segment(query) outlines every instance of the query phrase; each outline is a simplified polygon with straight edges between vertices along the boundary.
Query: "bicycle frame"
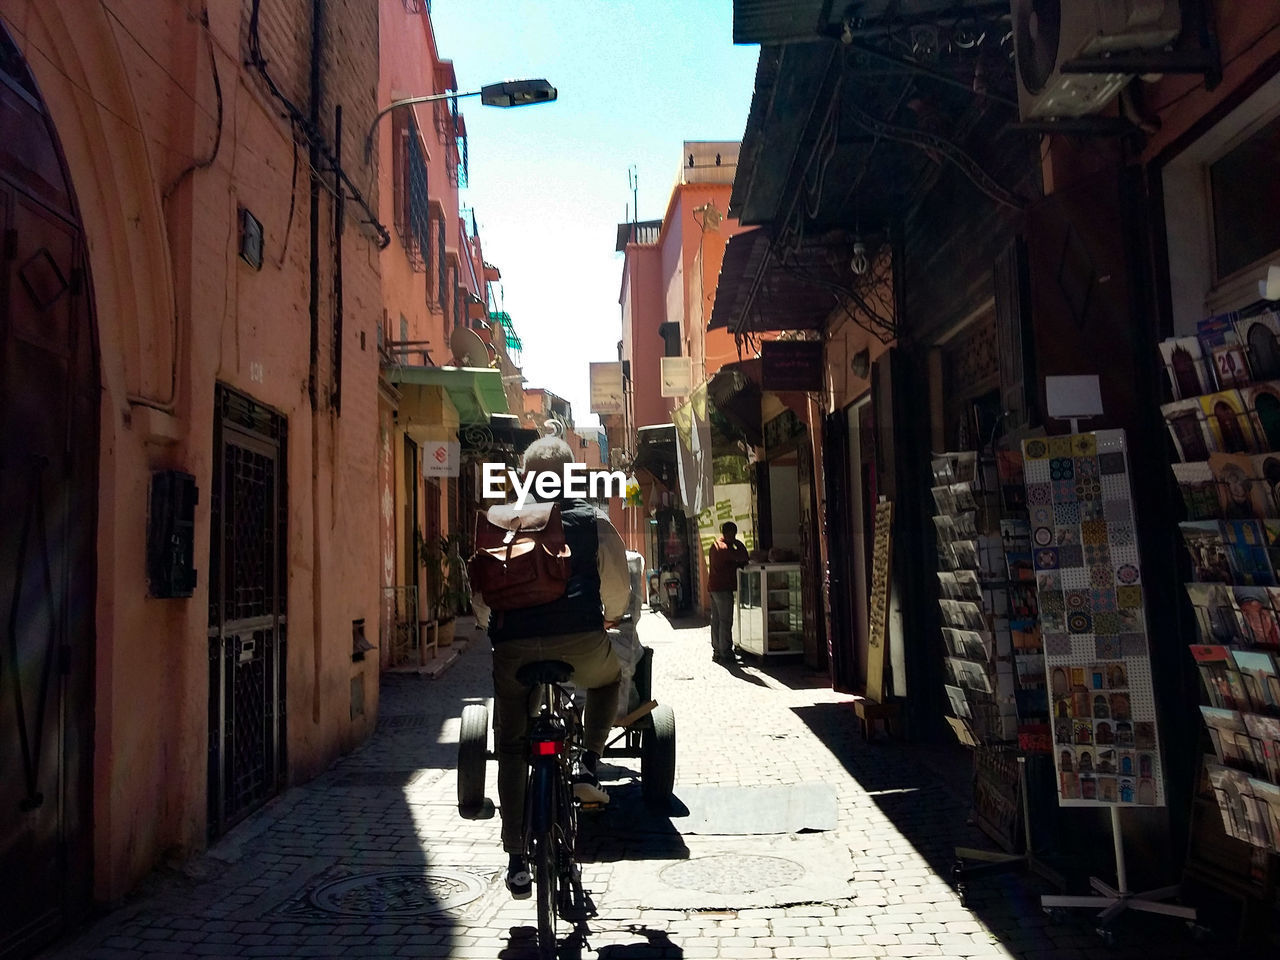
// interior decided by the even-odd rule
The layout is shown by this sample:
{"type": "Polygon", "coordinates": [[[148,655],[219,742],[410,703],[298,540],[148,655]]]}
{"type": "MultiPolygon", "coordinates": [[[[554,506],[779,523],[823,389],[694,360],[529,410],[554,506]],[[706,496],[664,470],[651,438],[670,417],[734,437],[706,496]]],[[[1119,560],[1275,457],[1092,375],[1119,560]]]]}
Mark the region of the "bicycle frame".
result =
{"type": "Polygon", "coordinates": [[[531,718],[527,738],[529,746],[529,771],[526,786],[524,821],[524,850],[533,871],[537,892],[539,956],[553,958],[556,950],[555,921],[564,904],[581,903],[582,893],[575,858],[577,807],[571,784],[572,765],[582,751],[582,727],[573,699],[563,685],[544,683],[531,692],[530,703],[536,698],[538,713],[531,718]]]}

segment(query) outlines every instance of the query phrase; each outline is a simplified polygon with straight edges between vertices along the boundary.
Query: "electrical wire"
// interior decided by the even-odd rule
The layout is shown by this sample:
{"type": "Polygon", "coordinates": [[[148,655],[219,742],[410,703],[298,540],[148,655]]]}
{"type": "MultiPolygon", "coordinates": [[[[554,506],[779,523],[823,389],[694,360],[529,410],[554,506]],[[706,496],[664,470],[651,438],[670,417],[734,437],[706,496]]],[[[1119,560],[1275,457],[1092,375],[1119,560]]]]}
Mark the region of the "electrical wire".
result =
{"type": "MultiPolygon", "coordinates": [[[[212,166],[216,160],[219,152],[223,134],[224,104],[221,83],[210,28],[207,5],[202,5],[199,21],[203,27],[216,99],[215,139],[208,158],[195,161],[182,170],[162,194],[162,201],[167,201],[181,184],[198,169],[206,169],[212,166]]],[[[174,80],[175,85],[182,89],[181,85],[174,80]]],[[[104,2],[103,8],[109,11],[104,2]]]]}

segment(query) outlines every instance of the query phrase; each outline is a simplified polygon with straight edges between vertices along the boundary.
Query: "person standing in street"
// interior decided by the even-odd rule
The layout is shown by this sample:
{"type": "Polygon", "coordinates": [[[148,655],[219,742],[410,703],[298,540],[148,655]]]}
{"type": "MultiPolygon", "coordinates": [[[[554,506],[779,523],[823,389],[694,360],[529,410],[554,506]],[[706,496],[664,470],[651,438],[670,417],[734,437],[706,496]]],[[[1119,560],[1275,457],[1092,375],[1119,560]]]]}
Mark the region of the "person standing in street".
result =
{"type": "Polygon", "coordinates": [[[713,650],[713,660],[718,663],[730,663],[734,661],[732,633],[734,594],[736,587],[737,571],[749,562],[748,552],[744,544],[736,539],[737,525],[730,521],[721,526],[721,536],[714,541],[709,550],[709,567],[708,586],[711,602],[711,635],[713,650]]]}

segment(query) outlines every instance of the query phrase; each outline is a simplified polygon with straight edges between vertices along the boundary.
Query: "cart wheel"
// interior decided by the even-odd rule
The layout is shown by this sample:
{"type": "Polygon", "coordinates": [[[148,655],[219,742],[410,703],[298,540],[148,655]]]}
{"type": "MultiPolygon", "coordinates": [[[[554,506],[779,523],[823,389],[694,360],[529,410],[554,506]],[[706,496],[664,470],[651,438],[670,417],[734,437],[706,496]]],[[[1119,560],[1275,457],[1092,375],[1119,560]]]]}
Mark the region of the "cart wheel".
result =
{"type": "Polygon", "coordinates": [[[483,806],[485,788],[489,719],[488,708],[481,704],[469,704],[462,711],[457,767],[459,810],[465,813],[475,812],[483,806]]]}
{"type": "Polygon", "coordinates": [[[650,713],[651,726],[644,729],[641,740],[641,776],[642,794],[647,804],[664,809],[669,803],[674,783],[676,756],[676,729],[673,709],[668,705],[660,704],[650,713]]]}
{"type": "Polygon", "coordinates": [[[965,882],[960,882],[955,885],[955,892],[961,907],[967,907],[967,886],[965,882]]]}
{"type": "Polygon", "coordinates": [[[1096,927],[1096,932],[1106,947],[1113,948],[1117,945],[1117,937],[1115,931],[1111,927],[1105,926],[1096,927]]]}

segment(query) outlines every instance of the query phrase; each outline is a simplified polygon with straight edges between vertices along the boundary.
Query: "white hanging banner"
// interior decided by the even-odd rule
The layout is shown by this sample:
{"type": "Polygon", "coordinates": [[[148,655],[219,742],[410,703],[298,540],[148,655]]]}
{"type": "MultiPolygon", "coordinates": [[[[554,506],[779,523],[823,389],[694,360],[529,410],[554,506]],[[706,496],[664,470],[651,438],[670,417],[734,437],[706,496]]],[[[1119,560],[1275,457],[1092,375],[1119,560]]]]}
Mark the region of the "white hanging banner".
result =
{"type": "Polygon", "coordinates": [[[421,447],[422,475],[426,477],[458,477],[460,473],[460,443],[456,441],[429,441],[421,447]]]}

